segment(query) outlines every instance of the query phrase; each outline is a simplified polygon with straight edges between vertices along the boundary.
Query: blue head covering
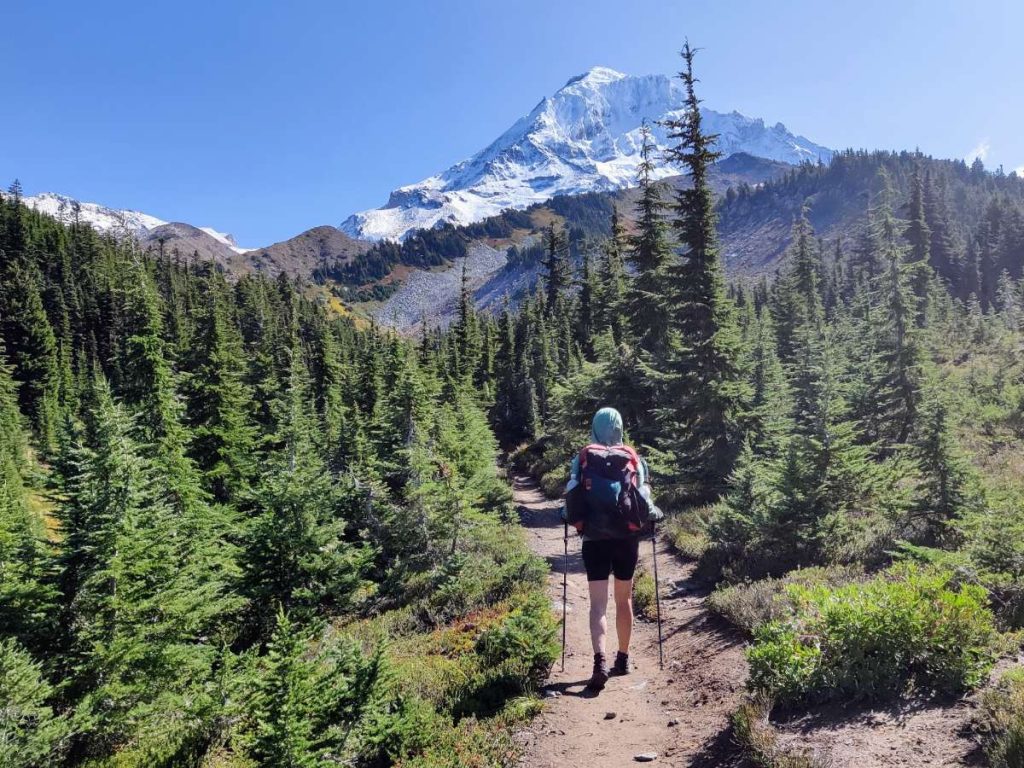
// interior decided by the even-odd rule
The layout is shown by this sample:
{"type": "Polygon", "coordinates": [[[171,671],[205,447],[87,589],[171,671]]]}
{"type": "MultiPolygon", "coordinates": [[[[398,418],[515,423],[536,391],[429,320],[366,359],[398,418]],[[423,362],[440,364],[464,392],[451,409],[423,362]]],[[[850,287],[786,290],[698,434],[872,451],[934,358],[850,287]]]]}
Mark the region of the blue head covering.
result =
{"type": "Polygon", "coordinates": [[[623,435],[623,420],[617,409],[606,407],[599,410],[593,418],[591,438],[592,442],[607,445],[617,445],[622,443],[623,435]]]}

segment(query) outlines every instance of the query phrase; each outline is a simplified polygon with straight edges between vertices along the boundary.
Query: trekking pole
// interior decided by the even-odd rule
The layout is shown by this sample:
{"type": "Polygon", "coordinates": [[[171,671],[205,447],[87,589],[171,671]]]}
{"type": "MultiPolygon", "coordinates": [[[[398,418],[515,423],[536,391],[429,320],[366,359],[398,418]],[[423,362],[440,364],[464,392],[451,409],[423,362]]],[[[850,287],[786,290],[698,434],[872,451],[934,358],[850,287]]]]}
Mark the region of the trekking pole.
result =
{"type": "Polygon", "coordinates": [[[567,610],[567,580],[568,558],[568,523],[565,521],[563,535],[564,548],[563,569],[563,588],[562,605],[563,609],[562,628],[562,642],[561,665],[561,671],[564,672],[565,668],[566,642],[567,610]]]}
{"type": "Polygon", "coordinates": [[[663,670],[664,666],[663,650],[662,619],[660,605],[660,590],[658,574],[656,548],[656,523],[652,520],[652,553],[655,587],[656,608],[658,629],[659,659],[659,669],[663,670]]]}

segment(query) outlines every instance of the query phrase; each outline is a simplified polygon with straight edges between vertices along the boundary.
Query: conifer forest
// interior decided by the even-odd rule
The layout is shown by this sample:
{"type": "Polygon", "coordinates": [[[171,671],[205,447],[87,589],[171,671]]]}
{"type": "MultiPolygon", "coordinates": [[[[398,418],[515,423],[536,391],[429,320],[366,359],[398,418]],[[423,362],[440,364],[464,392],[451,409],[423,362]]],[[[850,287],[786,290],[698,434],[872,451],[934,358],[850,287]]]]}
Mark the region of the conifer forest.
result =
{"type": "Polygon", "coordinates": [[[560,620],[546,592],[548,564],[528,549],[510,487],[512,473],[529,474],[555,499],[598,407],[613,406],[623,414],[628,440],[650,463],[654,493],[667,518],[660,530],[709,591],[708,610],[744,639],[750,675],[728,731],[754,766],[814,766],[813,757],[772,743],[772,717],[837,704],[881,704],[913,698],[978,701],[970,724],[982,765],[1024,766],[1024,675],[1015,664],[1024,612],[1024,178],[913,152],[838,151],[828,163],[805,163],[763,183],[711,188],[717,138],[702,122],[693,50],[687,43],[680,62],[686,109],[663,125],[671,146],[662,154],[645,126],[640,170],[630,196],[584,195],[547,206],[544,220],[515,210],[467,227],[442,227],[323,266],[312,281],[287,274],[231,273],[213,261],[95,229],[73,215],[60,220],[26,206],[17,181],[0,198],[0,765],[6,767],[424,767],[517,766],[516,730],[544,709],[543,684],[560,651],[560,620]],[[394,290],[379,281],[398,265],[457,269],[470,241],[533,227],[534,240],[509,250],[509,264],[536,276],[527,288],[488,308],[478,306],[464,267],[455,320],[398,333],[337,300],[346,284],[378,299],[394,290]],[[785,222],[786,246],[778,265],[757,273],[728,271],[719,230],[768,215],[785,222]],[[819,235],[813,223],[850,204],[858,208],[857,225],[819,235]],[[656,172],[667,163],[683,178],[667,181],[656,172]],[[870,194],[845,195],[857,183],[870,194]]]}

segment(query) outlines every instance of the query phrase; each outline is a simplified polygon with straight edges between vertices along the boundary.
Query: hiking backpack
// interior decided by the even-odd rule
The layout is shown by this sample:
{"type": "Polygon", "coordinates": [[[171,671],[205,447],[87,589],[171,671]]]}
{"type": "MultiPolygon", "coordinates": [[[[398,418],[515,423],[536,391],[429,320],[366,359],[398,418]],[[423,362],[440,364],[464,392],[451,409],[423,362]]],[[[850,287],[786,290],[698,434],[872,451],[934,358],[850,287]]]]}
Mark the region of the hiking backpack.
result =
{"type": "Polygon", "coordinates": [[[568,522],[576,527],[578,531],[596,539],[622,538],[640,533],[648,522],[651,506],[639,489],[640,458],[631,447],[624,445],[609,446],[593,443],[580,451],[578,459],[579,483],[566,495],[566,515],[568,522]]]}

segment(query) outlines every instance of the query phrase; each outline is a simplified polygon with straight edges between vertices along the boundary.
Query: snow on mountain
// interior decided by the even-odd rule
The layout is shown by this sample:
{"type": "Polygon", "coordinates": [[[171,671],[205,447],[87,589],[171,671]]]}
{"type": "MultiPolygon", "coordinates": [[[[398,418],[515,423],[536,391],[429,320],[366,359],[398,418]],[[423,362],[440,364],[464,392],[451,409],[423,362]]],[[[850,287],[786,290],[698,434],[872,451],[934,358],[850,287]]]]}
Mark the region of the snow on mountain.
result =
{"type": "Polygon", "coordinates": [[[144,234],[150,230],[169,222],[138,211],[113,209],[96,203],[81,202],[67,196],[55,193],[46,192],[38,195],[23,198],[22,202],[27,206],[70,224],[75,219],[77,206],[77,215],[80,220],[103,232],[112,231],[135,235],[144,234]]]}
{"type": "MultiPolygon", "coordinates": [[[[374,239],[399,239],[413,230],[447,222],[465,225],[509,208],[522,208],[557,195],[616,189],[635,184],[639,159],[641,122],[650,121],[658,147],[666,147],[666,132],[656,121],[682,115],[685,94],[679,80],[662,75],[628,76],[602,66],[570,80],[556,94],[543,100],[487,148],[433,177],[393,191],[385,207],[354,214],[341,224],[341,230],[354,237],[374,239]]],[[[833,151],[789,132],[781,122],[769,127],[761,120],[702,108],[706,131],[719,134],[718,149],[726,157],[737,152],[789,163],[828,161],[833,151]]],[[[657,171],[659,178],[677,174],[682,170],[662,164],[657,171]]]]}
{"type": "MultiPolygon", "coordinates": [[[[113,232],[121,236],[129,235],[143,240],[149,232],[170,222],[139,211],[115,209],[95,203],[79,201],[68,196],[50,192],[45,192],[40,194],[23,198],[22,202],[27,206],[67,223],[72,222],[77,216],[80,221],[87,223],[99,232],[113,232]]],[[[232,236],[207,227],[202,227],[201,230],[238,253],[245,253],[252,249],[239,247],[232,236]]]]}
{"type": "Polygon", "coordinates": [[[240,254],[255,250],[251,248],[245,248],[238,246],[233,235],[226,233],[222,233],[210,227],[200,227],[201,230],[220,242],[229,247],[235,252],[240,254]]]}

